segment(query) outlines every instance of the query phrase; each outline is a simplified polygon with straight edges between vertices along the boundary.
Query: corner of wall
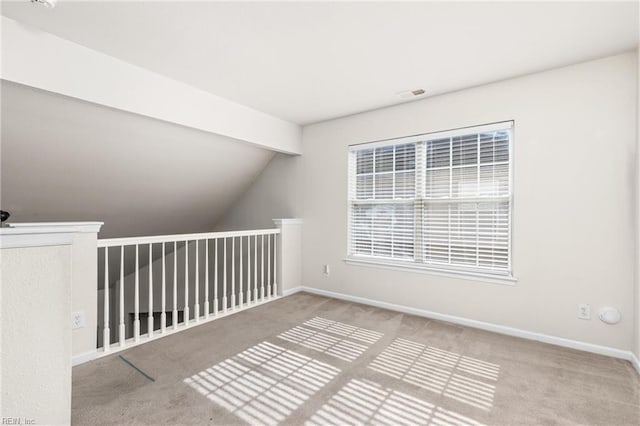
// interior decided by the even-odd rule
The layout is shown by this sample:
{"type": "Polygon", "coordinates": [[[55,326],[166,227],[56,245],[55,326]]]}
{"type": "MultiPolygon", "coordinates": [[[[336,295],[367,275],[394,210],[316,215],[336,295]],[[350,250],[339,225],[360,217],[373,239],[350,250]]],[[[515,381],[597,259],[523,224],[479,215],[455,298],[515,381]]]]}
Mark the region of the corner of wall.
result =
{"type": "MultiPolygon", "coordinates": [[[[634,349],[635,361],[634,366],[640,375],[640,280],[640,42],[637,47],[637,58],[636,76],[637,92],[636,115],[636,172],[635,193],[636,199],[635,205],[636,209],[635,214],[635,224],[636,228],[635,233],[635,272],[634,276],[635,282],[635,310],[634,314],[635,322],[634,349]]],[[[638,13],[638,22],[640,26],[640,7],[638,13]]]]}
{"type": "Polygon", "coordinates": [[[280,153],[276,153],[264,169],[240,197],[233,204],[216,224],[214,230],[218,231],[229,230],[273,228],[272,218],[299,217],[299,206],[298,193],[299,177],[296,173],[300,157],[280,153]]]}
{"type": "Polygon", "coordinates": [[[79,356],[85,358],[87,354],[95,352],[97,335],[97,305],[98,301],[96,280],[97,262],[96,250],[97,244],[97,233],[79,233],[75,236],[72,248],[72,312],[83,311],[85,323],[83,327],[72,331],[72,354],[75,358],[79,356]]]}

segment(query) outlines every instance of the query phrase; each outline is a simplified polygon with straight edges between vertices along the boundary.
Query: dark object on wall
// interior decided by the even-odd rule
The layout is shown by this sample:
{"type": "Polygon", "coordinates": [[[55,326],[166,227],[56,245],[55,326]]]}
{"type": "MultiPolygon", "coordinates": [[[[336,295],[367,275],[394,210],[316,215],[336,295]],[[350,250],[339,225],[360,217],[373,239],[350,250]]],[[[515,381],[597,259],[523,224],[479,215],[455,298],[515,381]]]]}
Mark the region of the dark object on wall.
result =
{"type": "Polygon", "coordinates": [[[0,210],[0,222],[5,222],[10,216],[9,212],[4,211],[0,210]]]}

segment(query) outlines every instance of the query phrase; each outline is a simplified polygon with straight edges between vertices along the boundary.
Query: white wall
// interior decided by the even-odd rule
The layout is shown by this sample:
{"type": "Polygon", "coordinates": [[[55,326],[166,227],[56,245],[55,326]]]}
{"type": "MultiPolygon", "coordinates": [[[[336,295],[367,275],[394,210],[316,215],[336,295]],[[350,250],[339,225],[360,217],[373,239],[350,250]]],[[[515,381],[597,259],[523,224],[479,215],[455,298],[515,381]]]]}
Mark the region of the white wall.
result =
{"type": "Polygon", "coordinates": [[[217,221],[260,173],[275,154],[270,151],[220,136],[8,82],[1,81],[2,102],[0,110],[2,123],[1,136],[2,161],[0,165],[1,191],[0,206],[11,213],[12,222],[65,221],[104,221],[101,238],[172,234],[210,231],[217,221]]]}
{"type": "Polygon", "coordinates": [[[2,418],[22,417],[22,424],[28,419],[34,420],[36,424],[69,424],[71,405],[71,336],[70,323],[71,301],[71,245],[59,246],[7,248],[0,249],[1,265],[2,304],[3,320],[1,324],[3,338],[0,354],[0,372],[2,379],[2,392],[0,396],[0,414],[2,418]]]}
{"type": "MultiPolygon", "coordinates": [[[[634,161],[636,122],[636,52],[624,54],[448,94],[308,126],[303,129],[303,156],[284,165],[274,161],[254,184],[254,192],[240,201],[242,211],[259,212],[266,200],[280,197],[282,181],[296,184],[286,201],[303,219],[303,285],[392,303],[625,350],[632,350],[634,327],[633,275],[634,257],[634,161]],[[347,146],[351,144],[506,120],[515,120],[514,159],[513,268],[518,281],[514,287],[425,274],[346,265],[343,260],[347,252],[347,146]],[[614,327],[603,324],[595,317],[598,306],[612,305],[622,310],[622,322],[614,327]],[[590,303],[593,310],[591,321],[577,319],[577,303],[590,303]],[[322,264],[331,265],[331,276],[322,275],[322,264]]],[[[246,215],[246,221],[260,221],[246,215]]]]}
{"type": "Polygon", "coordinates": [[[96,350],[97,320],[97,262],[96,250],[97,242],[97,231],[76,234],[74,239],[72,253],[72,294],[71,311],[76,312],[80,311],[84,313],[85,326],[72,331],[72,356],[79,357],[88,353],[92,354],[96,350]]]}
{"type": "Polygon", "coordinates": [[[300,210],[299,196],[295,195],[299,190],[300,186],[298,180],[300,173],[299,169],[300,157],[283,154],[276,154],[261,174],[215,225],[215,231],[273,228],[273,218],[296,218],[300,210]]]}

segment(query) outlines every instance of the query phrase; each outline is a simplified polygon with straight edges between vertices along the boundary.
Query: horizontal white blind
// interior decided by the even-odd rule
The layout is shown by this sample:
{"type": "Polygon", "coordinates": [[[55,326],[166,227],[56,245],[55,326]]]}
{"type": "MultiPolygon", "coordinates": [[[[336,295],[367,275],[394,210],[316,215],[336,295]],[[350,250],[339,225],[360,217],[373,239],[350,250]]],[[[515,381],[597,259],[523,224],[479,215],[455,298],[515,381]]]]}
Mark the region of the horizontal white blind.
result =
{"type": "Polygon", "coordinates": [[[350,255],[407,260],[447,269],[477,270],[486,273],[508,274],[510,270],[511,162],[511,122],[442,133],[411,138],[414,142],[362,145],[351,148],[349,161],[350,255]]]}
{"type": "Polygon", "coordinates": [[[350,189],[351,212],[351,252],[356,255],[372,256],[396,259],[414,259],[414,206],[416,195],[416,144],[401,144],[354,151],[350,153],[350,174],[352,185],[350,189]]]}
{"type": "Polygon", "coordinates": [[[509,262],[508,254],[509,240],[509,201],[503,202],[459,202],[426,204],[424,211],[423,225],[424,257],[426,263],[475,267],[479,269],[508,270],[509,262]]]}
{"type": "Polygon", "coordinates": [[[507,272],[509,268],[510,207],[509,130],[495,130],[488,132],[479,132],[424,141],[426,151],[424,204],[422,224],[423,228],[422,234],[425,263],[507,272]]]}

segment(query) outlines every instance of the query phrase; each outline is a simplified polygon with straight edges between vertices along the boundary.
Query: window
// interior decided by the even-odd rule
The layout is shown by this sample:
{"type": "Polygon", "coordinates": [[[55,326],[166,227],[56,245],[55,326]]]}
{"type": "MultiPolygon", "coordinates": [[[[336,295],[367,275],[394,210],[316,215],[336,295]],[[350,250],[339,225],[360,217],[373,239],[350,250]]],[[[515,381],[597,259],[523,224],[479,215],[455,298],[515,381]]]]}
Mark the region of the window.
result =
{"type": "Polygon", "coordinates": [[[381,142],[351,146],[349,153],[349,223],[350,229],[349,258],[410,267],[493,275],[510,275],[510,246],[512,190],[511,185],[511,163],[512,121],[488,125],[423,135],[381,142]]]}

